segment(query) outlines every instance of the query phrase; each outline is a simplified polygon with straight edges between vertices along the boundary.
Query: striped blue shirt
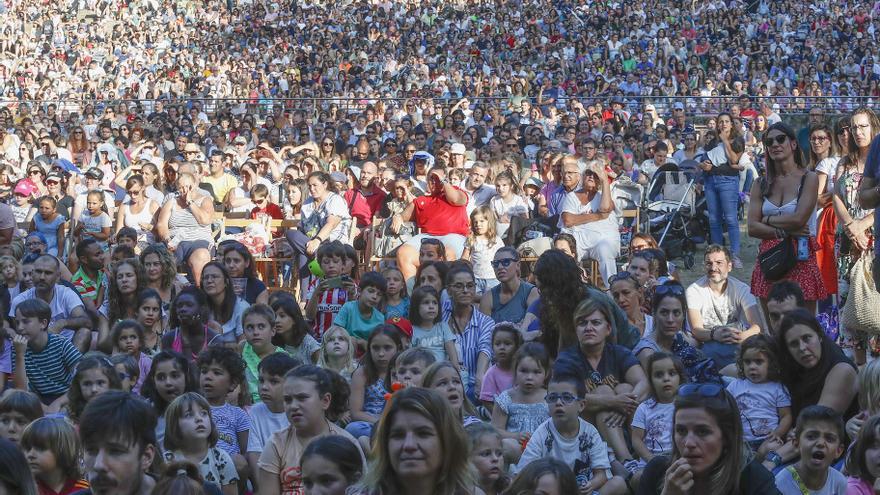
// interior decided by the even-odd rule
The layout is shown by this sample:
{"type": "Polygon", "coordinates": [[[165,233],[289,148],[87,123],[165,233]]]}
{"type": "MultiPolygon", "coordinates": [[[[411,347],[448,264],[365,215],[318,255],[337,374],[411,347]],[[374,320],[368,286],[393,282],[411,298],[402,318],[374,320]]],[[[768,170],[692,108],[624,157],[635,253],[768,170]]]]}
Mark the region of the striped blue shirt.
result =
{"type": "Polygon", "coordinates": [[[443,321],[447,323],[453,331],[455,342],[463,368],[467,371],[465,387],[467,391],[472,390],[475,384],[478,358],[481,353],[486,355],[491,362],[492,356],[492,333],[495,323],[490,317],[480,312],[476,306],[473,307],[472,315],[466,327],[459,332],[452,322],[452,306],[451,301],[443,306],[443,321]]]}
{"type": "MultiPolygon", "coordinates": [[[[26,375],[28,380],[29,389],[38,395],[43,396],[59,395],[67,392],[73,379],[76,367],[82,356],[70,340],[50,333],[45,348],[37,353],[28,346],[24,358],[26,375]]],[[[12,362],[15,363],[15,350],[13,346],[12,353],[12,362]]],[[[15,370],[17,374],[23,370],[15,370]]]]}

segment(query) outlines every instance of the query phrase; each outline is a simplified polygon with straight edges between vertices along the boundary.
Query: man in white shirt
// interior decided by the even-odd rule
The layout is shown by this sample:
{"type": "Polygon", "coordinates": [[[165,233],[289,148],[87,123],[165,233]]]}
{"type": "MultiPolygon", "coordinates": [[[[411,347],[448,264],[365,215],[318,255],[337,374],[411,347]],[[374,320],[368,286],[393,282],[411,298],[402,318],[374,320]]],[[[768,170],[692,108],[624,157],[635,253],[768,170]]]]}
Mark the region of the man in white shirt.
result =
{"type": "Polygon", "coordinates": [[[461,188],[467,193],[468,197],[467,211],[468,215],[479,206],[486,205],[495,196],[496,192],[494,187],[485,183],[489,173],[489,169],[486,163],[481,161],[477,161],[470,167],[468,178],[461,182],[461,188]]]}
{"type": "Polygon", "coordinates": [[[694,337],[702,343],[702,349],[705,355],[714,359],[719,368],[735,365],[735,357],[739,344],[747,338],[760,332],[761,318],[757,301],[751,293],[750,286],[728,275],[733,268],[731,254],[727,248],[719,245],[709,245],[704,256],[705,275],[690,285],[686,291],[689,321],[694,337]]]}
{"type": "Polygon", "coordinates": [[[16,309],[21,302],[28,299],[39,298],[48,303],[52,311],[52,318],[47,331],[73,339],[73,343],[83,354],[90,348],[92,320],[86,312],[82,301],[75,290],[57,283],[60,277],[60,262],[53,256],[44,254],[34,262],[32,275],[35,286],[21,293],[10,302],[9,318],[14,318],[16,309]]]}

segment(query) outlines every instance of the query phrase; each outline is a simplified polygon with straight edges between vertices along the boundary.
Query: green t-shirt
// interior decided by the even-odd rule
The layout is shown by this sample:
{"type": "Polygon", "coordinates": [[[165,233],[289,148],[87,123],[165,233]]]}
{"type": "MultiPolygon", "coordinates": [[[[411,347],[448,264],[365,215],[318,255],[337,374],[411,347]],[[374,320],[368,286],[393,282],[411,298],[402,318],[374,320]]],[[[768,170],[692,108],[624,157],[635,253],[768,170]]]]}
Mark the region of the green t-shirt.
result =
{"type": "MultiPolygon", "coordinates": [[[[250,344],[245,342],[242,352],[242,357],[246,364],[245,376],[252,398],[253,403],[261,402],[259,395],[259,383],[258,379],[259,373],[258,367],[261,360],[250,344]]],[[[282,347],[276,347],[274,352],[278,352],[287,353],[282,347]]]]}
{"type": "Polygon", "coordinates": [[[378,325],[384,323],[385,319],[384,314],[374,308],[371,315],[367,320],[363,318],[358,307],[358,301],[349,301],[344,304],[335,318],[333,324],[345,328],[352,337],[367,340],[371,331],[378,325]]]}
{"type": "Polygon", "coordinates": [[[75,273],[72,278],[72,283],[81,297],[95,302],[98,295],[99,289],[103,283],[105,278],[105,274],[102,270],[98,272],[97,280],[93,280],[84,272],[81,266],[75,273]]]}

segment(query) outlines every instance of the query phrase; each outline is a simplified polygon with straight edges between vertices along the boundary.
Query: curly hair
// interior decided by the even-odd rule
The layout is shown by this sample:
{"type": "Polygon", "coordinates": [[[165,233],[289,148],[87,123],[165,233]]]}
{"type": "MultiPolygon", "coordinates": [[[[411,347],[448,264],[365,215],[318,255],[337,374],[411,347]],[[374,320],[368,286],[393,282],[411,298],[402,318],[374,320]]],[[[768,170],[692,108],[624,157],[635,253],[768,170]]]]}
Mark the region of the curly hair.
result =
{"type": "Polygon", "coordinates": [[[534,273],[536,280],[540,286],[542,303],[539,317],[543,334],[542,340],[549,354],[555,358],[561,346],[574,345],[577,341],[572,316],[580,303],[587,295],[586,285],[581,280],[579,268],[575,260],[560,250],[552,249],[543,253],[535,264],[534,273]]]}
{"type": "Polygon", "coordinates": [[[135,302],[138,295],[146,286],[146,275],[143,266],[137,258],[129,258],[112,263],[110,267],[110,275],[108,278],[108,294],[107,298],[109,306],[108,316],[108,320],[113,323],[126,317],[135,317],[137,308],[135,302]],[[116,278],[120,268],[126,265],[132,266],[137,280],[137,285],[132,296],[126,298],[120,291],[117,284],[116,278]]]}
{"type": "Polygon", "coordinates": [[[170,288],[177,274],[177,267],[176,262],[173,256],[164,244],[151,244],[142,251],[139,258],[142,265],[146,267],[146,257],[150,255],[156,255],[162,267],[162,273],[160,282],[163,289],[170,288]]]}

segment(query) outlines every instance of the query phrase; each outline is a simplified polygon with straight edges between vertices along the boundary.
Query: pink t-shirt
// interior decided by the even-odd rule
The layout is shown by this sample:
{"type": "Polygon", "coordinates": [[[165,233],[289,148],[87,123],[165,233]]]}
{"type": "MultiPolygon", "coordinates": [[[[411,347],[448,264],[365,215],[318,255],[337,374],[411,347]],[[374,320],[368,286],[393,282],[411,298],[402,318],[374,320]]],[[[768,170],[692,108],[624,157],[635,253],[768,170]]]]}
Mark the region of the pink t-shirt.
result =
{"type": "Polygon", "coordinates": [[[493,364],[487,371],[484,376],[480,393],[480,400],[494,402],[496,396],[506,390],[512,388],[513,384],[513,375],[512,371],[506,371],[499,368],[493,364]]]}
{"type": "Polygon", "coordinates": [[[873,495],[874,491],[872,485],[867,483],[867,482],[858,478],[850,477],[847,480],[847,486],[846,495],[873,495]]]}

